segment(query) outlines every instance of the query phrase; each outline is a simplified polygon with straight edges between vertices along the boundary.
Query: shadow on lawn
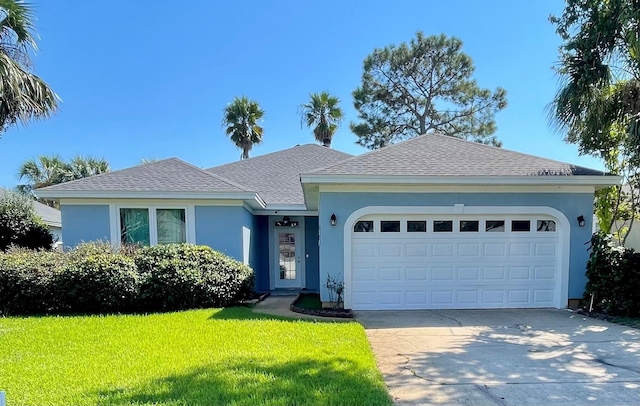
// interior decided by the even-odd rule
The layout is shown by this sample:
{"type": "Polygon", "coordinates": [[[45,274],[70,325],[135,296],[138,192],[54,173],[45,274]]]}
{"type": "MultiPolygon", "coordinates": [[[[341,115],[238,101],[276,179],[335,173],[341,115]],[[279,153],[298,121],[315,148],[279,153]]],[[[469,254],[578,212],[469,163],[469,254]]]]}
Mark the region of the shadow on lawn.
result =
{"type": "Polygon", "coordinates": [[[266,404],[289,405],[293,404],[322,405],[389,405],[390,401],[386,390],[377,377],[359,367],[353,361],[338,358],[329,362],[322,362],[307,360],[279,364],[272,360],[237,359],[191,370],[182,374],[169,376],[149,382],[138,387],[100,392],[101,405],[151,404],[156,405],[204,405],[227,404],[247,405],[266,404]]]}
{"type": "MultiPolygon", "coordinates": [[[[297,323],[336,323],[336,320],[324,319],[320,318],[316,319],[301,319],[290,317],[280,316],[257,312],[249,308],[248,307],[237,307],[224,308],[216,312],[210,316],[210,319],[214,320],[276,320],[287,321],[297,323]]],[[[344,320],[340,320],[340,322],[356,322],[352,319],[346,319],[344,320]]]]}

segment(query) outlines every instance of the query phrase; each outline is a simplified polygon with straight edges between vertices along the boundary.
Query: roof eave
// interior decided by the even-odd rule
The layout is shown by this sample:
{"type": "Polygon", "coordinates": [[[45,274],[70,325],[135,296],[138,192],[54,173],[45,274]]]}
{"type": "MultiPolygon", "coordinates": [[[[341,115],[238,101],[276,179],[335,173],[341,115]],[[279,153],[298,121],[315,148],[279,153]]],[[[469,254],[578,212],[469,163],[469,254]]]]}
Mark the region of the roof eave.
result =
{"type": "Polygon", "coordinates": [[[177,192],[141,191],[72,191],[50,190],[43,189],[34,191],[39,198],[66,199],[72,199],[76,198],[81,199],[200,199],[223,200],[243,200],[251,207],[255,209],[262,209],[266,207],[264,200],[255,192],[177,192]]]}
{"type": "Polygon", "coordinates": [[[302,184],[365,184],[388,185],[506,185],[570,185],[593,186],[597,189],[620,184],[622,180],[621,176],[605,175],[529,176],[424,176],[368,175],[302,174],[301,179],[302,184]]]}

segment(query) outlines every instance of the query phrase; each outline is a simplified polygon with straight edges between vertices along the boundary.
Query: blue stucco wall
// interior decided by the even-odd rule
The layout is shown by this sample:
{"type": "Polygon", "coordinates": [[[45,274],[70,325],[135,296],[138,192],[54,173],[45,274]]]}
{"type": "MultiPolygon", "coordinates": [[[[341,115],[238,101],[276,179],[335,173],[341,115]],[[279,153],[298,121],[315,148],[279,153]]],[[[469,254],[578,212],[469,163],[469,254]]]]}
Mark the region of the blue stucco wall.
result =
{"type": "Polygon", "coordinates": [[[306,252],[305,273],[305,280],[306,288],[313,291],[319,291],[320,286],[319,273],[319,243],[318,245],[319,228],[318,217],[305,217],[305,248],[306,252]]]}
{"type": "Polygon", "coordinates": [[[252,245],[252,254],[251,265],[255,272],[256,276],[256,291],[261,292],[266,292],[270,290],[269,267],[269,239],[268,232],[269,216],[254,216],[254,229],[252,233],[254,245],[252,245]]]}
{"type": "Polygon", "coordinates": [[[206,245],[239,261],[243,261],[243,231],[242,227],[247,219],[247,210],[241,206],[195,206],[195,220],[196,244],[201,245],[206,245]]]}
{"type": "Polygon", "coordinates": [[[97,240],[110,241],[110,232],[109,209],[109,205],[62,205],[61,210],[62,222],[63,226],[62,233],[62,240],[65,248],[72,248],[82,242],[95,241],[97,240]]]}
{"type": "MultiPolygon", "coordinates": [[[[334,212],[339,222],[334,228],[320,221],[320,281],[325,280],[328,274],[335,275],[343,271],[344,249],[344,222],[354,211],[367,206],[452,206],[456,204],[463,204],[467,206],[546,206],[554,208],[565,214],[571,225],[570,235],[569,298],[581,298],[586,284],[585,269],[588,255],[586,242],[590,240],[592,226],[593,194],[587,193],[426,193],[348,193],[325,192],[320,194],[319,207],[319,219],[328,219],[334,212]],[[584,215],[587,224],[583,227],[578,227],[575,219],[580,215],[584,215]]],[[[321,300],[328,300],[327,288],[321,288],[321,300]]]]}

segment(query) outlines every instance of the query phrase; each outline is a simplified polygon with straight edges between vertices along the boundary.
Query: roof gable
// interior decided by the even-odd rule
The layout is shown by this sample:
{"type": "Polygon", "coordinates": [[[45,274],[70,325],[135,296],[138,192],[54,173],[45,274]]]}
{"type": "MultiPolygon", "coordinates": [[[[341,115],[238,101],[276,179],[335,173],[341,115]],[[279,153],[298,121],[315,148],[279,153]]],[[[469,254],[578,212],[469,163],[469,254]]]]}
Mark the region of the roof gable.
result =
{"type": "Polygon", "coordinates": [[[50,192],[71,191],[94,192],[187,192],[195,193],[228,192],[248,192],[243,187],[181,160],[176,158],[166,159],[111,172],[51,186],[36,190],[36,194],[41,191],[50,192]]]}
{"type": "Polygon", "coordinates": [[[207,171],[239,184],[250,190],[258,193],[267,204],[276,205],[301,205],[305,204],[300,178],[300,174],[340,162],[353,156],[352,155],[326,147],[315,144],[304,144],[287,149],[207,169],[207,171]]]}
{"type": "Polygon", "coordinates": [[[427,134],[409,140],[351,158],[339,163],[307,173],[311,174],[334,175],[415,176],[558,176],[605,175],[604,172],[509,150],[438,134],[427,134]]]}

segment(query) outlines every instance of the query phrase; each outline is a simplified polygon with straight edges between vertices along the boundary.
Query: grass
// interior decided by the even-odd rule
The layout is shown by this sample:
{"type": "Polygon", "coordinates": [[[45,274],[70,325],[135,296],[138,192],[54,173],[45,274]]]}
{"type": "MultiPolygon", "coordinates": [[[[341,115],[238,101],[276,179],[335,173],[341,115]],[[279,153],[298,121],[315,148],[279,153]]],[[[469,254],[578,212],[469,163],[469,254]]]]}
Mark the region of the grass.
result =
{"type": "Polygon", "coordinates": [[[611,320],[614,324],[615,323],[635,328],[640,329],[640,317],[615,317],[611,320]]]}
{"type": "Polygon", "coordinates": [[[303,309],[312,310],[322,310],[322,304],[320,299],[320,295],[316,293],[302,293],[296,301],[294,305],[303,309]]]}
{"type": "Polygon", "coordinates": [[[0,318],[0,390],[6,391],[8,406],[29,405],[257,405],[389,405],[390,401],[362,327],[356,323],[336,323],[297,321],[256,314],[245,308],[232,308],[145,315],[0,318]]]}

